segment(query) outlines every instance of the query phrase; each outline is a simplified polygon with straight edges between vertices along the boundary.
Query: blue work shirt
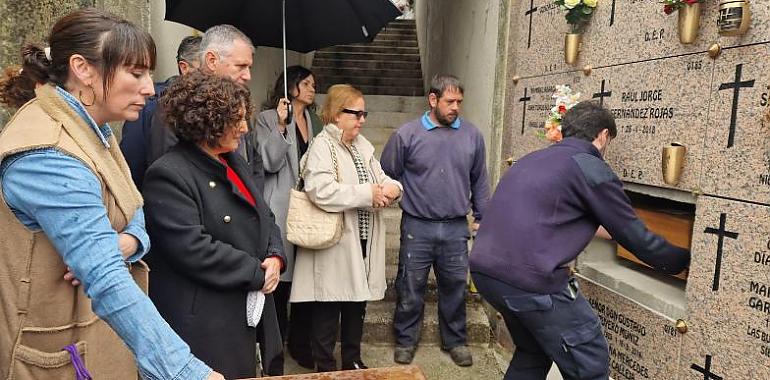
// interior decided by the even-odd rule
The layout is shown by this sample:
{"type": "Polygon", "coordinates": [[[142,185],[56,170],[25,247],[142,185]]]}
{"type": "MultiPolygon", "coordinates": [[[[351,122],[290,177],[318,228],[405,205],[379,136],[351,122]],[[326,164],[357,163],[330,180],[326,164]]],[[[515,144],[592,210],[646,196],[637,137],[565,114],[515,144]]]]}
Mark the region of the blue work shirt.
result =
{"type": "MultiPolygon", "coordinates": [[[[0,162],[0,177],[4,199],[21,223],[33,231],[43,231],[71,270],[81,282],[85,292],[92,301],[93,311],[111,326],[135,355],[141,375],[146,379],[205,379],[212,372],[208,366],[193,356],[188,346],[162,318],[155,307],[134,281],[127,269],[118,246],[118,234],[112,227],[108,219],[102,196],[101,183],[93,172],[80,161],[53,148],[43,148],[15,154],[0,162]]],[[[150,249],[149,238],[145,230],[143,210],[139,208],[123,232],[134,235],[140,243],[137,252],[125,261],[136,262],[150,249]]],[[[57,88],[60,94],[92,128],[104,146],[109,147],[108,139],[112,132],[107,124],[99,127],[76,99],[64,90],[57,88]]]]}

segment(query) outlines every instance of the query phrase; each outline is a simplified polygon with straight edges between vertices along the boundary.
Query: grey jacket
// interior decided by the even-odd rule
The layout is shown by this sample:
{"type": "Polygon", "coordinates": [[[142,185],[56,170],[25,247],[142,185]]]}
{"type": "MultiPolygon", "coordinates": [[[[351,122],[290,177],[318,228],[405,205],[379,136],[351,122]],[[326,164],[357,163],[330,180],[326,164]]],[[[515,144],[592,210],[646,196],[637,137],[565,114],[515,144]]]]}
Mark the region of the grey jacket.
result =
{"type": "MultiPolygon", "coordinates": [[[[253,135],[256,140],[254,145],[258,146],[263,161],[265,177],[264,186],[264,198],[275,215],[276,224],[281,228],[284,251],[286,258],[286,270],[281,277],[281,281],[292,282],[295,254],[294,245],[286,240],[286,233],[285,228],[289,202],[289,190],[294,187],[297,181],[299,170],[299,160],[296,143],[298,136],[296,125],[294,121],[286,126],[286,137],[278,131],[278,117],[275,109],[270,109],[262,112],[258,115],[253,135]]],[[[305,110],[305,117],[308,122],[308,131],[313,138],[323,126],[313,112],[305,110]]]]}

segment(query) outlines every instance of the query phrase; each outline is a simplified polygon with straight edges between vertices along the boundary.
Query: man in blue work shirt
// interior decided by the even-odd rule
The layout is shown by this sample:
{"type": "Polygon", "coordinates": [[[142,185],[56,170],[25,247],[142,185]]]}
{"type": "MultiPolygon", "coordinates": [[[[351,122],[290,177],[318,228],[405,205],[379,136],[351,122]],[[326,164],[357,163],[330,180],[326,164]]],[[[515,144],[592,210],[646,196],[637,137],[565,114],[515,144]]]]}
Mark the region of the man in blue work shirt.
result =
{"type": "Polygon", "coordinates": [[[475,240],[470,262],[473,280],[483,297],[502,314],[517,349],[504,378],[508,380],[545,380],[554,361],[565,378],[593,380],[609,379],[609,351],[599,320],[584,297],[579,293],[575,279],[571,277],[569,265],[591,241],[600,225],[608,231],[612,238],[643,261],[662,273],[675,274],[686,268],[690,260],[689,251],[670,244],[663,238],[650,232],[636,214],[623,190],[622,183],[602,158],[606,147],[618,133],[612,114],[595,102],[582,102],[568,111],[562,121],[563,141],[524,156],[504,174],[488,206],[484,224],[475,240]]]}
{"type": "Polygon", "coordinates": [[[477,229],[489,195],[489,185],[485,161],[485,146],[482,134],[476,127],[459,116],[464,91],[459,79],[450,75],[437,75],[432,80],[428,98],[430,109],[421,117],[405,124],[396,131],[385,146],[381,158],[382,167],[386,174],[402,183],[405,188],[402,201],[401,240],[396,288],[398,300],[394,317],[394,329],[396,340],[394,359],[397,363],[408,364],[413,360],[423,316],[425,289],[431,265],[437,275],[439,323],[443,350],[448,351],[456,365],[472,366],[472,357],[467,345],[465,298],[468,266],[467,243],[470,236],[466,215],[472,209],[474,218],[473,229],[477,229]]]}

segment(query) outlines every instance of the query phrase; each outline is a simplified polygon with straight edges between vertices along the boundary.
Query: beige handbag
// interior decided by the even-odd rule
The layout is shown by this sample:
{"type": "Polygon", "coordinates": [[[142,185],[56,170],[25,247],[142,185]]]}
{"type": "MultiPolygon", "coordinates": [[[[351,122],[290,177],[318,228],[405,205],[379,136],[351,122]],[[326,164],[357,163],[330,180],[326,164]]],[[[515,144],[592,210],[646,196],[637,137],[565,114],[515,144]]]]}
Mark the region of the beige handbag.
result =
{"type": "MultiPolygon", "coordinates": [[[[318,250],[332,247],[338,243],[342,235],[344,221],[342,212],[328,212],[323,210],[310,200],[304,191],[304,181],[302,177],[306,163],[306,159],[299,172],[299,178],[296,189],[291,189],[286,227],[287,231],[287,240],[295,245],[309,249],[318,250]]],[[[336,181],[340,183],[340,172],[335,149],[330,140],[326,138],[331,152],[331,156],[334,164],[336,181]]],[[[312,139],[311,144],[317,139],[312,139]]]]}

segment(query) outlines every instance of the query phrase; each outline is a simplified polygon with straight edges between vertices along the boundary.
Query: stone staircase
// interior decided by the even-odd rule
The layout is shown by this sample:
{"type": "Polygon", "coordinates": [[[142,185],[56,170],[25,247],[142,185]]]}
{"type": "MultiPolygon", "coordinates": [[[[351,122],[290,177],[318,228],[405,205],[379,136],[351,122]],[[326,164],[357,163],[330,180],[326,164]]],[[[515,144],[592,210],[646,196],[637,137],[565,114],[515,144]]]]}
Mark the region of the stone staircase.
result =
{"type": "Polygon", "coordinates": [[[423,96],[423,83],[416,29],[414,20],[395,20],[390,23],[369,43],[341,45],[320,50],[315,53],[312,67],[316,80],[318,93],[325,93],[329,86],[340,83],[349,83],[368,95],[423,96]]]}

